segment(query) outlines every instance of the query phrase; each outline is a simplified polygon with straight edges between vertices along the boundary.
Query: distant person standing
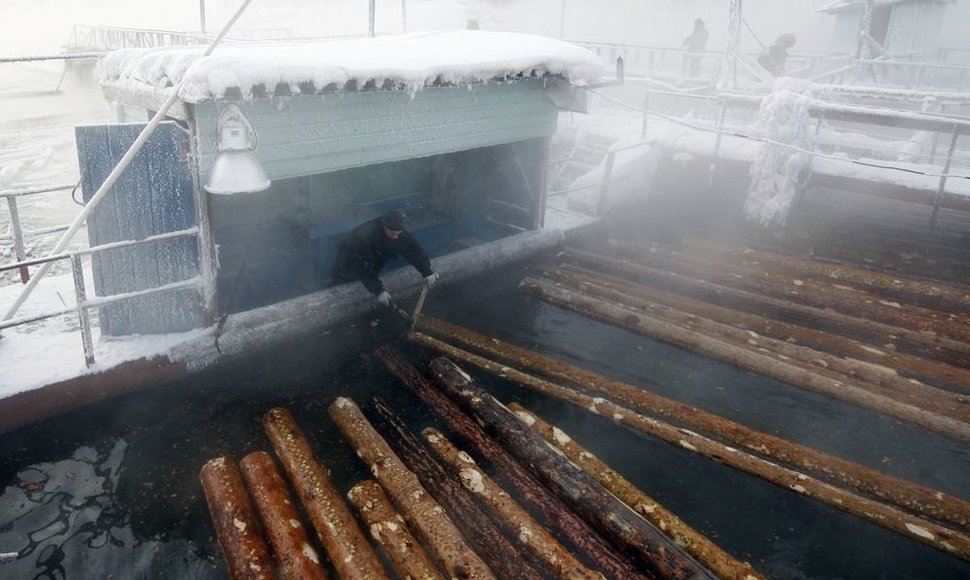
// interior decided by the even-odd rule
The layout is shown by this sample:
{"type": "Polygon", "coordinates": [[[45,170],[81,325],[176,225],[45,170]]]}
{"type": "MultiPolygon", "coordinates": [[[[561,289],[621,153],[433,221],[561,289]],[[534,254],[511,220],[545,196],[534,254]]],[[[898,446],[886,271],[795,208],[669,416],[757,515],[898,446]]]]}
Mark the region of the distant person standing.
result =
{"type": "Polygon", "coordinates": [[[780,77],[785,75],[786,71],[786,61],[789,55],[789,50],[796,44],[796,36],[792,34],[787,33],[779,36],[773,44],[765,49],[758,58],[758,63],[774,77],[780,77]]]}
{"type": "Polygon", "coordinates": [[[688,55],[685,57],[685,61],[688,65],[688,76],[695,77],[699,76],[702,56],[706,51],[706,44],[709,38],[709,33],[703,20],[699,18],[695,20],[693,33],[685,39],[682,45],[686,47],[688,55]]]}

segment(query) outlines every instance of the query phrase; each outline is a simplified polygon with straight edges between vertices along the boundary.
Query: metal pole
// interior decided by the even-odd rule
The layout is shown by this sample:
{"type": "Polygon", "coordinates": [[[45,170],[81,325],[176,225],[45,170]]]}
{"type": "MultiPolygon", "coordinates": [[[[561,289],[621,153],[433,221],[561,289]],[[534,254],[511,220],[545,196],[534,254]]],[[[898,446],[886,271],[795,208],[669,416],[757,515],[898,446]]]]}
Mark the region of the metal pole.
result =
{"type": "Polygon", "coordinates": [[[642,126],[641,133],[641,139],[644,139],[646,135],[648,125],[649,113],[650,92],[648,88],[645,92],[643,108],[642,126]]]}
{"type": "Polygon", "coordinates": [[[939,210],[945,195],[945,186],[951,164],[960,134],[959,127],[955,125],[952,134],[947,156],[937,190],[937,194],[935,198],[929,226],[934,229],[939,210]]]}
{"type": "Polygon", "coordinates": [[[200,26],[202,35],[207,33],[206,28],[206,19],[205,0],[200,0],[200,26]]]}
{"type": "MultiPolygon", "coordinates": [[[[20,223],[18,206],[15,197],[11,196],[6,196],[11,222],[11,232],[14,244],[17,261],[21,262],[26,259],[22,225],[20,223]]],[[[26,284],[29,282],[30,277],[28,268],[25,266],[20,268],[21,283],[26,284]]]]}
{"type": "MultiPolygon", "coordinates": [[[[66,232],[51,251],[50,255],[58,254],[64,249],[95,208],[105,196],[131,162],[157,126],[164,118],[168,111],[180,96],[180,90],[184,82],[183,78],[171,91],[170,95],[139,135],[125,154],[82,210],[66,232]]],[[[50,269],[51,261],[41,266],[35,275],[24,288],[21,294],[4,316],[3,320],[9,320],[29,296],[39,281],[50,269]]],[[[203,57],[209,56],[223,39],[231,27],[241,16],[252,0],[245,0],[241,6],[203,53],[203,57]]]]}
{"type": "Polygon", "coordinates": [[[368,33],[369,37],[375,37],[375,20],[376,4],[376,0],[369,0],[368,28],[368,33]]]}
{"type": "Polygon", "coordinates": [[[72,272],[75,289],[78,317],[86,366],[89,367],[95,363],[92,335],[91,332],[90,319],[86,305],[87,300],[84,280],[83,277],[83,267],[80,255],[74,254],[71,258],[72,272]]]}
{"type": "Polygon", "coordinates": [[[566,0],[562,0],[561,2],[560,19],[559,38],[564,39],[565,14],[566,14],[566,0]]]}
{"type": "Polygon", "coordinates": [[[406,34],[408,29],[407,24],[407,19],[406,0],[401,0],[402,25],[403,31],[406,34]]]}
{"type": "Polygon", "coordinates": [[[742,0],[731,0],[729,15],[728,41],[726,49],[726,66],[722,72],[721,84],[723,88],[732,88],[736,87],[737,81],[737,68],[738,52],[740,52],[742,27],[742,0]]]}
{"type": "Polygon", "coordinates": [[[869,59],[869,44],[866,38],[871,35],[871,26],[874,4],[875,0],[866,0],[858,37],[855,59],[869,59]]]}
{"type": "Polygon", "coordinates": [[[603,182],[599,194],[598,204],[596,216],[602,216],[606,212],[610,185],[612,177],[612,172],[615,159],[615,151],[610,151],[607,156],[603,182]]]}

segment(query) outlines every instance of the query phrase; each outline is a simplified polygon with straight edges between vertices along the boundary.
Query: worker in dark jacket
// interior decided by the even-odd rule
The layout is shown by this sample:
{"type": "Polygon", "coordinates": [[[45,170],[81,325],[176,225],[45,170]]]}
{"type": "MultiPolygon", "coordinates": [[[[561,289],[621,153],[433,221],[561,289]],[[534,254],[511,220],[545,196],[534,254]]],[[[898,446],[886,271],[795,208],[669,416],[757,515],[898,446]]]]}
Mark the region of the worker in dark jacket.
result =
{"type": "Polygon", "coordinates": [[[336,284],[360,280],[368,290],[377,297],[377,301],[383,306],[390,306],[392,302],[391,296],[385,289],[379,275],[384,265],[392,259],[400,255],[424,276],[426,284],[430,289],[437,281],[440,276],[432,270],[430,260],[420,245],[405,229],[407,217],[403,212],[396,210],[385,213],[382,217],[370,220],[355,227],[340,243],[333,270],[333,282],[336,284]]]}
{"type": "Polygon", "coordinates": [[[758,58],[758,63],[774,77],[780,77],[785,75],[786,69],[786,61],[789,56],[789,50],[796,44],[796,38],[794,34],[787,33],[779,36],[773,44],[765,49],[758,58]]]}

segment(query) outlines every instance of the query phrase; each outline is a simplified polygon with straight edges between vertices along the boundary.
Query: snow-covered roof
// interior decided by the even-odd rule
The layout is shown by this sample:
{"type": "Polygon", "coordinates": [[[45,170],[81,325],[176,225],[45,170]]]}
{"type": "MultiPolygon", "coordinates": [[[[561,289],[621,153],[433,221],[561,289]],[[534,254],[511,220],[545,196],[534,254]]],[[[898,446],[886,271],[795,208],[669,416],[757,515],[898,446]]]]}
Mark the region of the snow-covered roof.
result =
{"type": "Polygon", "coordinates": [[[184,79],[180,96],[183,101],[193,103],[222,98],[238,90],[244,99],[266,91],[272,94],[281,84],[294,94],[356,88],[406,88],[413,91],[429,86],[486,82],[496,79],[539,77],[549,74],[561,76],[576,84],[584,84],[601,78],[604,68],[602,61],[589,50],[558,40],[529,34],[473,30],[410,33],[405,35],[359,39],[221,46],[210,56],[204,57],[204,46],[170,47],[119,50],[107,55],[101,63],[101,84],[113,92],[141,94],[167,92],[184,79]]]}
{"type": "MultiPolygon", "coordinates": [[[[816,12],[835,12],[857,7],[863,7],[867,0],[833,0],[816,9],[816,12]]],[[[950,2],[953,0],[875,0],[874,5],[887,5],[908,2],[950,2]]]]}

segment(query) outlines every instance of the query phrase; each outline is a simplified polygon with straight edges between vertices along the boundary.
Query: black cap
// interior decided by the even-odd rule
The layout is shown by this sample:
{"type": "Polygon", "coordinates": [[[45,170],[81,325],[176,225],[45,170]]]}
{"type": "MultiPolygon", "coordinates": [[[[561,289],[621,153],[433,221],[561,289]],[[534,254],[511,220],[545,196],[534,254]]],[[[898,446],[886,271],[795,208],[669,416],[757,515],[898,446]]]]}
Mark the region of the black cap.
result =
{"type": "Polygon", "coordinates": [[[387,230],[398,231],[404,230],[408,219],[404,212],[397,210],[393,210],[384,214],[382,218],[382,224],[387,230]]]}

